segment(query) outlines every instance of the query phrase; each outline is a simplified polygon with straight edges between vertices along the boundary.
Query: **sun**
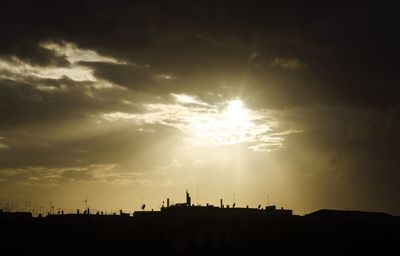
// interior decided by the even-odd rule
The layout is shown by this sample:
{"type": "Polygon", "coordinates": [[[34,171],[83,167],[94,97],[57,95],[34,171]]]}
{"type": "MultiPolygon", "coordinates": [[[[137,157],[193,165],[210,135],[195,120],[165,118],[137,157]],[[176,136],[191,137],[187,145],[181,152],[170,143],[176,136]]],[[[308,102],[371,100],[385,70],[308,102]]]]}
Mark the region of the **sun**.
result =
{"type": "MultiPolygon", "coordinates": [[[[190,140],[192,144],[205,146],[210,145],[218,146],[223,145],[228,145],[252,141],[254,138],[260,131],[253,122],[252,117],[249,111],[245,106],[242,100],[238,99],[227,101],[221,104],[223,106],[222,110],[202,115],[194,115],[189,118],[190,128],[192,135],[190,140]]],[[[263,128],[261,132],[266,131],[263,128]]]]}
{"type": "Polygon", "coordinates": [[[224,109],[224,114],[226,117],[228,122],[232,124],[239,125],[244,122],[248,119],[248,116],[243,103],[240,99],[236,99],[236,100],[229,101],[227,106],[225,110],[224,109]]]}

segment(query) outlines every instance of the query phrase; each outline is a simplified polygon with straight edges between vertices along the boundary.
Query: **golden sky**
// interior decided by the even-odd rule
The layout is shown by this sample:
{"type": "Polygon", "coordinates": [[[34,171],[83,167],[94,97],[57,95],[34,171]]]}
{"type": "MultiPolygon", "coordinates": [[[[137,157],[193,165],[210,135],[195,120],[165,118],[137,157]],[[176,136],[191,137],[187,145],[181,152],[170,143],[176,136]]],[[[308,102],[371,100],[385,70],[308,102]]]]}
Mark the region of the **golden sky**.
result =
{"type": "Polygon", "coordinates": [[[160,3],[156,2],[115,4],[92,1],[56,5],[16,3],[6,5],[0,28],[9,32],[0,42],[0,208],[13,204],[13,209],[37,208],[48,209],[50,204],[67,212],[85,208],[85,199],[92,209],[115,211],[121,209],[132,212],[145,203],[148,209],[158,209],[168,197],[173,203],[184,202],[187,188],[195,204],[218,204],[222,197],[226,204],[255,207],[270,204],[292,209],[299,215],[323,208],[372,210],[400,214],[398,184],[399,177],[399,96],[397,71],[399,51],[391,32],[392,24],[390,10],[354,5],[332,7],[272,4],[267,8],[249,4],[226,1],[215,3],[160,3]]]}

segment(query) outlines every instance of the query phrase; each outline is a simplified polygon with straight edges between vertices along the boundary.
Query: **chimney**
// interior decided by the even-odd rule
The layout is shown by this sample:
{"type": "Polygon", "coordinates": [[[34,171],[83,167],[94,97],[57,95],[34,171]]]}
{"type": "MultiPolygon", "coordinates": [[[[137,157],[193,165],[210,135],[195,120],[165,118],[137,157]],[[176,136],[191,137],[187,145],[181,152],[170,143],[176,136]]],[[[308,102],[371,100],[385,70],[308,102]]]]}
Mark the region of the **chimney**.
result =
{"type": "Polygon", "coordinates": [[[186,193],[186,202],[187,206],[191,206],[191,199],[189,194],[187,190],[186,193]]]}
{"type": "Polygon", "coordinates": [[[169,198],[167,198],[167,209],[169,206],[169,198]]]}
{"type": "Polygon", "coordinates": [[[224,208],[223,201],[223,199],[220,199],[220,208],[224,208]]]}

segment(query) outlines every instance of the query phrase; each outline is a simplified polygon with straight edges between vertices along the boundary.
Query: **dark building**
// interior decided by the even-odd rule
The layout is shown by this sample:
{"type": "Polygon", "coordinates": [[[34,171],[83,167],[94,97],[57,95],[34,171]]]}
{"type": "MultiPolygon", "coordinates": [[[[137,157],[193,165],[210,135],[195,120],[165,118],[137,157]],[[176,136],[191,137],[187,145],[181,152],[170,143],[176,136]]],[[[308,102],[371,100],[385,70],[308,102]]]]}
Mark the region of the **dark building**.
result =
{"type": "Polygon", "coordinates": [[[226,207],[221,203],[220,207],[211,205],[203,206],[191,206],[190,193],[186,192],[186,202],[170,205],[167,199],[167,207],[162,207],[160,211],[136,211],[133,218],[121,211],[117,214],[51,214],[43,218],[32,218],[31,213],[18,213],[0,212],[0,246],[3,255],[24,255],[29,254],[52,255],[56,252],[66,255],[211,255],[215,254],[244,255],[256,255],[260,252],[277,255],[313,255],[317,254],[328,255],[363,255],[371,252],[378,255],[386,255],[396,250],[400,241],[400,218],[383,213],[331,210],[321,210],[302,216],[293,215],[291,210],[271,206],[254,208],[226,207]]]}
{"type": "Polygon", "coordinates": [[[396,219],[396,217],[392,215],[386,213],[376,212],[354,211],[342,210],[338,210],[322,209],[309,214],[303,216],[307,219],[329,220],[333,220],[356,221],[392,221],[396,219]]]}
{"type": "Polygon", "coordinates": [[[203,218],[226,219],[243,219],[254,218],[277,217],[293,217],[292,210],[282,208],[278,209],[274,206],[268,206],[264,208],[256,208],[224,207],[222,199],[221,199],[219,207],[207,204],[206,206],[197,206],[191,205],[191,199],[190,194],[186,190],[186,203],[179,203],[169,206],[169,199],[166,207],[161,207],[161,211],[137,211],[132,215],[135,217],[149,217],[153,218],[157,217],[178,218],[203,218]]]}

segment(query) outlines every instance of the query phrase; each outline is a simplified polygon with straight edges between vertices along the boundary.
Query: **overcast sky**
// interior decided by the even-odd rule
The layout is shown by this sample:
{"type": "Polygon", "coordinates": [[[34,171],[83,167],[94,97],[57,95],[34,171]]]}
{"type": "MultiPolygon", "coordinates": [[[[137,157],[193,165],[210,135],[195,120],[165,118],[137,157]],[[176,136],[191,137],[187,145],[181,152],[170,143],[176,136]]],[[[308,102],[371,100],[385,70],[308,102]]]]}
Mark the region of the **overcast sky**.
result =
{"type": "Polygon", "coordinates": [[[301,214],[324,208],[372,210],[400,214],[400,164],[399,51],[398,10],[390,6],[326,2],[320,4],[274,3],[263,1],[137,1],[132,3],[88,1],[14,1],[3,3],[0,12],[0,176],[0,206],[12,203],[22,210],[29,201],[32,207],[49,207],[51,201],[55,208],[72,209],[83,208],[86,197],[91,208],[137,210],[143,202],[150,208],[158,209],[168,196],[174,202],[184,202],[186,189],[190,190],[194,204],[218,204],[220,198],[224,198],[226,204],[255,207],[270,204],[292,209],[301,214]]]}

